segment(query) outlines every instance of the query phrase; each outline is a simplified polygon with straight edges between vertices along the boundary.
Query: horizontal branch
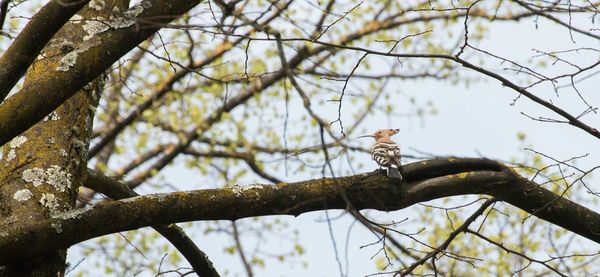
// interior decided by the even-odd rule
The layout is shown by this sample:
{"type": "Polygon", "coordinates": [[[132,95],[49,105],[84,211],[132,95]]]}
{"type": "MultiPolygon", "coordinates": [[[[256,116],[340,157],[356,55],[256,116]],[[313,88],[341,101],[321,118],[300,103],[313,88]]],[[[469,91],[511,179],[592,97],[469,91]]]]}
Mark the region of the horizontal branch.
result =
{"type": "MultiPolygon", "coordinates": [[[[220,276],[207,256],[180,227],[174,224],[150,226],[158,232],[177,248],[179,252],[183,255],[193,268],[195,272],[201,276],[214,277],[220,276]]],[[[137,196],[139,195],[125,185],[92,170],[88,170],[84,182],[87,187],[103,193],[113,199],[120,199],[137,196]]]]}
{"type": "Polygon", "coordinates": [[[600,243],[600,215],[580,205],[553,193],[518,175],[508,167],[494,161],[483,159],[439,159],[413,163],[403,166],[406,182],[389,179],[380,171],[346,177],[313,179],[295,183],[280,183],[276,185],[254,185],[242,188],[238,187],[217,189],[210,189],[141,196],[118,201],[104,202],[88,208],[74,211],[22,228],[8,228],[0,231],[0,265],[31,258],[54,249],[61,249],[98,236],[155,225],[198,220],[234,220],[242,218],[270,215],[297,215],[307,212],[328,209],[346,209],[348,200],[357,209],[374,209],[382,211],[393,211],[405,208],[417,203],[452,196],[472,194],[486,194],[496,197],[538,217],[596,242],[600,243]]]}

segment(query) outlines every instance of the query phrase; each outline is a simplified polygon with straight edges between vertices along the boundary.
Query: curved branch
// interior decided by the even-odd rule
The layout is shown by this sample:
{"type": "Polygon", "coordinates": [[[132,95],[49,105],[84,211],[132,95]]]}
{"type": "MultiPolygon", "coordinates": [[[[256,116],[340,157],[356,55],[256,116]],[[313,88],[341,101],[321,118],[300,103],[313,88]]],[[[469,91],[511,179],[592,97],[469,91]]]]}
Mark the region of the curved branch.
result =
{"type": "MultiPolygon", "coordinates": [[[[156,225],[152,227],[176,247],[179,251],[186,259],[197,273],[201,276],[214,277],[220,276],[206,254],[200,249],[196,245],[179,226],[172,224],[167,225],[156,225]]],[[[138,196],[138,194],[123,184],[100,174],[92,170],[88,170],[84,182],[87,187],[103,193],[113,199],[120,199],[138,196]]]]}
{"type": "Polygon", "coordinates": [[[22,228],[9,228],[0,233],[0,264],[31,258],[53,249],[61,249],[85,240],[107,234],[154,225],[197,220],[234,220],[242,218],[269,215],[298,215],[306,212],[327,209],[345,209],[349,200],[356,209],[376,209],[382,211],[392,211],[402,209],[417,203],[445,197],[470,194],[487,194],[509,203],[540,218],[578,234],[600,244],[600,214],[553,193],[518,175],[509,168],[497,162],[484,159],[441,159],[413,163],[404,166],[405,182],[389,179],[380,171],[346,177],[313,179],[296,183],[280,183],[276,185],[255,185],[244,188],[209,189],[134,197],[125,200],[101,203],[90,208],[77,210],[22,228]]]}
{"type": "MultiPolygon", "coordinates": [[[[331,47],[361,52],[365,54],[401,58],[415,58],[436,59],[449,60],[461,65],[466,68],[470,69],[497,80],[501,82],[503,86],[508,87],[523,96],[565,118],[567,123],[584,131],[595,137],[600,139],[600,130],[589,125],[580,120],[579,116],[572,115],[563,109],[537,96],[525,88],[514,83],[499,74],[493,72],[482,67],[469,62],[456,55],[440,54],[398,53],[400,54],[383,52],[360,47],[346,45],[342,43],[332,43],[320,41],[314,41],[303,38],[282,38],[281,41],[303,41],[318,44],[322,47],[331,47]]],[[[590,68],[597,66],[598,62],[593,64],[590,68]]],[[[259,39],[268,41],[273,39],[268,38],[264,39],[259,39]]]]}
{"type": "Polygon", "coordinates": [[[599,39],[600,39],[600,36],[592,33],[588,31],[578,28],[574,26],[569,23],[562,22],[561,20],[554,16],[546,12],[542,9],[537,10],[528,5],[528,4],[518,0],[514,0],[515,4],[516,3],[522,7],[535,14],[546,18],[550,20],[571,30],[592,38],[599,39]]]}

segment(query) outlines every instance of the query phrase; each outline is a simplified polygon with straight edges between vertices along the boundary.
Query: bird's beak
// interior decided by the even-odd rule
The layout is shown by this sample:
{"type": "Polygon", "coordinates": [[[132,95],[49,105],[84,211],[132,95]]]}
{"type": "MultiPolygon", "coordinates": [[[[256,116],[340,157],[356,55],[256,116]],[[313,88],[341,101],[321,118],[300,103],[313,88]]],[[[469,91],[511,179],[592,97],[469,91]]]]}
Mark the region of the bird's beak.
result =
{"type": "Polygon", "coordinates": [[[375,136],[373,135],[365,135],[357,137],[358,138],[370,137],[375,138],[375,136]]]}

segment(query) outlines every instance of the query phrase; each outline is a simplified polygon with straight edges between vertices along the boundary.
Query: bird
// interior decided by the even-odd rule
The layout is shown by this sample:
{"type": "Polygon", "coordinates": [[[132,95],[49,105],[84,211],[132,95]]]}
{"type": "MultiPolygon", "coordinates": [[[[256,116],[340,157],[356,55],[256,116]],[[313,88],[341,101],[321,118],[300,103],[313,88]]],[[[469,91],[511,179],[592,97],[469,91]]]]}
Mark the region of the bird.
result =
{"type": "Polygon", "coordinates": [[[401,154],[398,146],[390,137],[398,133],[400,129],[381,129],[376,131],[373,135],[367,135],[359,136],[359,138],[366,137],[370,137],[374,138],[376,142],[371,149],[371,158],[381,167],[387,167],[387,177],[403,180],[403,178],[400,172],[401,167],[400,160],[401,154]]]}

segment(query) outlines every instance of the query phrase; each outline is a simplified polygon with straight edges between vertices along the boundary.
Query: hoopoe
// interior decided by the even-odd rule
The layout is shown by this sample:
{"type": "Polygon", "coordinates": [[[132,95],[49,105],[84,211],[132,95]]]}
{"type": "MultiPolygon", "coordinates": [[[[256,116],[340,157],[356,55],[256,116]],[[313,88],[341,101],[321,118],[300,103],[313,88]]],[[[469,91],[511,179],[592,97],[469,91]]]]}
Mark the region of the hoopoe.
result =
{"type": "Polygon", "coordinates": [[[373,137],[376,141],[371,150],[371,156],[374,161],[379,165],[387,168],[387,173],[388,177],[393,178],[403,179],[403,178],[399,170],[401,166],[400,161],[400,150],[398,146],[395,142],[390,139],[390,137],[398,133],[400,129],[380,129],[372,135],[364,135],[359,137],[373,137]]]}

